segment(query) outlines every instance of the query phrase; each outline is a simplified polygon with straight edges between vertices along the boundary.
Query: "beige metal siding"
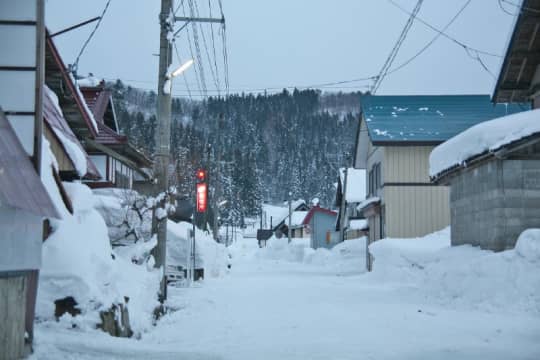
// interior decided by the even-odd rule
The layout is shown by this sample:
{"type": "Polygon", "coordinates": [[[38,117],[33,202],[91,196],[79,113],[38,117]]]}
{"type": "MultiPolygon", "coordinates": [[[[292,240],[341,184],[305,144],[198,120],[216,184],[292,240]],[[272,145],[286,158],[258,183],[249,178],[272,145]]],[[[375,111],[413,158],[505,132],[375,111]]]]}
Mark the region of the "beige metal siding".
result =
{"type": "Polygon", "coordinates": [[[450,224],[449,191],[447,187],[430,185],[429,174],[429,155],[434,146],[412,146],[408,147],[384,147],[384,166],[382,167],[384,183],[384,202],[386,210],[386,237],[415,237],[422,236],[441,229],[450,224]]]}
{"type": "Polygon", "coordinates": [[[432,146],[407,146],[395,147],[385,147],[384,152],[385,157],[384,162],[383,171],[385,182],[395,183],[396,182],[404,182],[429,183],[429,155],[434,147],[432,146]]]}
{"type": "Polygon", "coordinates": [[[442,229],[450,224],[449,192],[446,186],[391,186],[385,187],[386,231],[386,237],[414,237],[423,236],[432,232],[442,229]]]}

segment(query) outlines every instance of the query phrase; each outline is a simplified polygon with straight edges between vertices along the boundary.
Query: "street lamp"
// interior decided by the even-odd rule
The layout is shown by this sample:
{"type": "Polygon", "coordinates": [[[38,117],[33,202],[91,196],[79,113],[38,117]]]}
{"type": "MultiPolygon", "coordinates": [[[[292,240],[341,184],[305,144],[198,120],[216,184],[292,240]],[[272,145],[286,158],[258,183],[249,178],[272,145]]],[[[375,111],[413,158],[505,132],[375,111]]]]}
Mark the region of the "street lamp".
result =
{"type": "Polygon", "coordinates": [[[172,87],[172,78],[179,76],[181,74],[194,64],[194,59],[190,59],[175,70],[171,72],[168,72],[165,76],[166,80],[163,87],[163,92],[168,95],[172,94],[171,93],[172,87]]]}
{"type": "Polygon", "coordinates": [[[194,61],[193,59],[190,59],[179,67],[174,71],[171,73],[171,77],[175,77],[181,74],[186,70],[193,65],[194,61]]]}

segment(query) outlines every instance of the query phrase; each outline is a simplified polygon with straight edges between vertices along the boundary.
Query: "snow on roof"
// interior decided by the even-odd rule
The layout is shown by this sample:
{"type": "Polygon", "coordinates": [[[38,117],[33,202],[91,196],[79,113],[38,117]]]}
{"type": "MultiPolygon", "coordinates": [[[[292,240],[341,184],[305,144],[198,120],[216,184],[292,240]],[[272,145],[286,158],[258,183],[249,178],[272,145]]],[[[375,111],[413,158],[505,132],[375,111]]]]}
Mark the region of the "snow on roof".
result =
{"type": "MultiPolygon", "coordinates": [[[[308,213],[308,211],[295,211],[292,213],[291,220],[291,226],[300,226],[302,225],[304,220],[308,213]]],[[[288,215],[285,220],[285,222],[288,226],[288,215]]]]}
{"type": "MultiPolygon", "coordinates": [[[[366,198],[366,176],[365,169],[348,168],[347,173],[346,200],[347,202],[352,203],[360,202],[366,198]]],[[[345,169],[341,167],[340,172],[340,180],[342,184],[344,183],[345,169]]]]}
{"type": "Polygon", "coordinates": [[[368,221],[365,219],[354,219],[349,221],[349,229],[356,230],[364,230],[368,228],[368,221]]]}
{"type": "MultiPolygon", "coordinates": [[[[50,126],[58,140],[62,145],[73,164],[78,174],[82,177],[86,175],[89,170],[93,173],[93,168],[89,169],[89,160],[86,153],[64,118],[62,110],[59,105],[58,98],[56,94],[46,85],[44,85],[43,113],[45,119],[50,126]]],[[[96,169],[94,173],[98,173],[96,169]]]]}
{"type": "Polygon", "coordinates": [[[430,176],[434,177],[451,168],[461,165],[471,158],[486,152],[493,152],[511,143],[535,134],[540,134],[540,109],[537,109],[510,115],[502,117],[476,125],[461,133],[435,148],[430,155],[430,176]]]}
{"type": "Polygon", "coordinates": [[[103,80],[95,77],[91,74],[89,74],[89,76],[85,78],[83,78],[77,79],[77,83],[79,86],[80,87],[95,87],[100,85],[100,84],[103,80]]]}
{"type": "Polygon", "coordinates": [[[367,199],[366,199],[360,203],[357,207],[357,210],[361,211],[362,210],[368,206],[375,203],[380,202],[380,198],[378,197],[371,197],[367,199]]]}
{"type": "MultiPolygon", "coordinates": [[[[263,213],[266,217],[263,217],[264,225],[265,228],[270,228],[270,226],[275,227],[287,218],[289,213],[289,209],[288,206],[279,206],[267,204],[263,204],[262,207],[263,213]]],[[[294,211],[303,205],[305,205],[305,200],[297,200],[292,202],[292,210],[294,211]]]]}
{"type": "Polygon", "coordinates": [[[481,122],[525,110],[530,107],[526,104],[492,104],[488,95],[416,95],[412,96],[362,96],[362,107],[369,136],[373,143],[417,142],[438,143],[445,141],[468,128],[481,122]]]}

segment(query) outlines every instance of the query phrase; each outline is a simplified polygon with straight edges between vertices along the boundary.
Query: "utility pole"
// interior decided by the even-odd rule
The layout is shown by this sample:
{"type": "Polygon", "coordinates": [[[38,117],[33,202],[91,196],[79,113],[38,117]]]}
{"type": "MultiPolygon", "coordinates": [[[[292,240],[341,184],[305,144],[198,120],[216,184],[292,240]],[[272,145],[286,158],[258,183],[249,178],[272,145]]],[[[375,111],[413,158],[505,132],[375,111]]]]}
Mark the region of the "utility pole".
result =
{"type": "MultiPolygon", "coordinates": [[[[156,148],[156,152],[154,160],[154,168],[156,179],[155,195],[168,192],[168,169],[170,153],[171,102],[171,96],[170,91],[164,91],[164,86],[167,79],[167,73],[171,63],[172,55],[171,43],[168,38],[168,34],[172,29],[173,25],[168,22],[169,16],[173,10],[172,0],[161,0],[161,11],[159,16],[160,24],[160,46],[158,80],[157,115],[156,148]]],[[[163,277],[161,281],[159,298],[162,302],[167,298],[166,277],[166,252],[167,230],[167,218],[158,220],[155,213],[153,219],[153,233],[157,235],[157,245],[152,251],[156,268],[162,268],[163,277]]],[[[165,207],[166,197],[155,207],[165,207]]]]}
{"type": "Polygon", "coordinates": [[[340,240],[341,242],[345,240],[345,220],[347,209],[347,199],[346,199],[348,179],[348,172],[349,168],[345,166],[342,187],[342,197],[340,207],[340,222],[339,226],[340,232],[340,240]]]}
{"type": "Polygon", "coordinates": [[[217,123],[216,142],[214,147],[216,163],[215,173],[214,180],[214,203],[213,236],[215,241],[218,242],[219,238],[219,205],[221,194],[221,183],[220,179],[221,167],[221,154],[222,148],[220,142],[220,135],[224,125],[224,116],[221,112],[217,123]]]}
{"type": "MultiPolygon", "coordinates": [[[[156,178],[155,195],[168,192],[168,170],[170,154],[171,110],[171,103],[172,99],[170,83],[174,74],[168,73],[172,60],[172,45],[175,21],[182,21],[186,23],[176,33],[185,28],[188,23],[202,22],[225,23],[224,17],[219,19],[180,17],[174,17],[173,0],[161,0],[161,9],[159,17],[160,25],[160,45],[158,79],[156,149],[154,164],[154,170],[156,178]]],[[[167,218],[157,219],[155,209],[154,212],[152,230],[153,235],[157,235],[157,245],[152,251],[156,268],[162,268],[163,276],[161,282],[159,298],[162,302],[167,298],[166,275],[166,252],[167,230],[167,218]]],[[[165,207],[167,199],[164,197],[155,207],[165,207]]]]}
{"type": "Polygon", "coordinates": [[[291,243],[291,236],[292,212],[292,192],[289,192],[288,195],[289,195],[288,200],[289,213],[288,222],[288,243],[291,243]]]}

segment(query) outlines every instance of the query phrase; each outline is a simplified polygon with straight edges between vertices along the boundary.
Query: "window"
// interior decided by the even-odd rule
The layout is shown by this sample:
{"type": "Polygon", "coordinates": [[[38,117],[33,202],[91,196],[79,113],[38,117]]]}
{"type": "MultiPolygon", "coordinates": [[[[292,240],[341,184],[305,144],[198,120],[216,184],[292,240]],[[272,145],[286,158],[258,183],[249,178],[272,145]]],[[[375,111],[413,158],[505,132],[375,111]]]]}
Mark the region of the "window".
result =
{"type": "Polygon", "coordinates": [[[372,195],[374,194],[374,190],[373,173],[373,169],[369,171],[368,186],[368,195],[372,195]]]}
{"type": "Polygon", "coordinates": [[[368,185],[368,195],[372,195],[372,196],[376,195],[377,189],[381,188],[382,179],[381,178],[381,168],[380,163],[372,164],[372,168],[369,172],[368,185]]]}

